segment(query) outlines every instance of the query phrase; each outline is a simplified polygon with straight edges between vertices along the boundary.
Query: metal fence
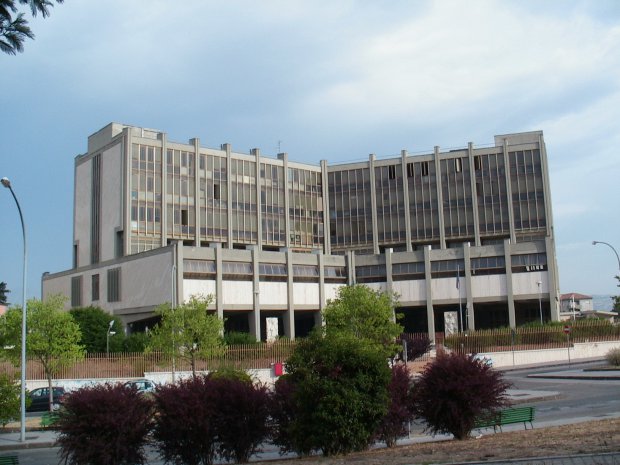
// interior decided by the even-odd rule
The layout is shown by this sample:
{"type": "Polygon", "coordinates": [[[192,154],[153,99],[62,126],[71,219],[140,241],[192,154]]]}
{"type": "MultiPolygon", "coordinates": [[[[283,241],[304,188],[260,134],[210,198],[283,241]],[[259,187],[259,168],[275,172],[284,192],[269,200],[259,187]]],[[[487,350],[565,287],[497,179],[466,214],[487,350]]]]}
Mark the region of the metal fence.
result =
{"type": "MultiPolygon", "coordinates": [[[[540,327],[522,327],[515,329],[508,328],[465,332],[446,336],[442,333],[436,333],[436,348],[465,353],[473,353],[521,350],[536,350],[566,347],[570,344],[585,342],[620,341],[620,325],[614,325],[606,321],[586,320],[572,323],[540,327]],[[570,332],[565,332],[565,326],[570,326],[570,332]]],[[[95,379],[143,377],[145,372],[171,372],[173,369],[173,358],[160,353],[115,353],[109,354],[89,354],[83,359],[63,369],[56,375],[54,379],[95,379]]],[[[197,361],[196,370],[215,370],[225,367],[245,370],[270,368],[272,364],[286,361],[296,345],[295,341],[281,340],[274,343],[265,343],[229,346],[208,358],[197,361]]],[[[26,378],[30,380],[45,379],[44,369],[41,364],[35,360],[28,360],[26,378]]],[[[18,377],[18,369],[8,362],[0,362],[0,374],[5,373],[18,377]]],[[[191,371],[188,361],[177,358],[174,361],[174,371],[191,371]]],[[[419,362],[427,362],[431,360],[431,354],[427,352],[414,361],[419,362]]],[[[426,332],[406,335],[411,339],[427,338],[426,332]]]]}
{"type": "Polygon", "coordinates": [[[543,326],[522,327],[514,329],[507,328],[475,331],[454,334],[444,337],[441,345],[448,350],[464,353],[496,352],[518,350],[534,350],[564,348],[576,343],[611,341],[620,341],[620,325],[615,325],[606,321],[598,320],[583,320],[569,323],[543,326]]]}

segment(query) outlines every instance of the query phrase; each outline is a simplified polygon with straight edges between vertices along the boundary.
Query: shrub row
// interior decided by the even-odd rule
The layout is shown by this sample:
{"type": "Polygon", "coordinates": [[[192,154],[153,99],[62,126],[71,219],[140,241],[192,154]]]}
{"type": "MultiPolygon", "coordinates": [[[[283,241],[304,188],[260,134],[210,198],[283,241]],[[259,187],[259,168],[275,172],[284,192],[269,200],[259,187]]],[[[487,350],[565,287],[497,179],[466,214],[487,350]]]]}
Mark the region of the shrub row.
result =
{"type": "Polygon", "coordinates": [[[508,385],[499,373],[472,357],[456,354],[442,355],[428,365],[414,385],[406,366],[399,363],[388,370],[384,359],[369,356],[368,346],[356,345],[352,339],[337,339],[325,345],[303,345],[287,366],[292,373],[279,378],[272,393],[261,385],[255,385],[245,377],[230,371],[181,381],[176,384],[160,386],[151,397],[123,385],[108,385],[83,388],[69,395],[56,423],[62,460],[69,465],[124,465],[145,463],[145,449],[151,436],[152,443],[166,463],[197,465],[210,465],[216,460],[243,463],[260,450],[260,445],[269,439],[279,446],[282,453],[291,451],[303,455],[319,451],[326,455],[341,454],[364,449],[373,441],[384,441],[390,448],[406,431],[406,424],[416,416],[422,418],[431,432],[452,433],[458,440],[468,437],[476,418],[489,414],[506,404],[505,392],[508,385]],[[308,370],[303,357],[315,368],[308,370]]]}

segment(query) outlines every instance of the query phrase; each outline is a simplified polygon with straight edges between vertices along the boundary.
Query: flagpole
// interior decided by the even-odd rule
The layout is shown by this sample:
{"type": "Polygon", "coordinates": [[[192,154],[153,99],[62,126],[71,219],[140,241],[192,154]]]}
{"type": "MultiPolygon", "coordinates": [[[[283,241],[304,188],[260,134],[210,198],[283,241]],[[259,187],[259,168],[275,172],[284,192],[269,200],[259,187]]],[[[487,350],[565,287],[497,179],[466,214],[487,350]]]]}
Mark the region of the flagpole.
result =
{"type": "Polygon", "coordinates": [[[460,281],[460,268],[461,267],[457,266],[457,288],[459,296],[459,323],[460,331],[462,334],[463,330],[463,323],[462,304],[461,300],[460,281]]]}

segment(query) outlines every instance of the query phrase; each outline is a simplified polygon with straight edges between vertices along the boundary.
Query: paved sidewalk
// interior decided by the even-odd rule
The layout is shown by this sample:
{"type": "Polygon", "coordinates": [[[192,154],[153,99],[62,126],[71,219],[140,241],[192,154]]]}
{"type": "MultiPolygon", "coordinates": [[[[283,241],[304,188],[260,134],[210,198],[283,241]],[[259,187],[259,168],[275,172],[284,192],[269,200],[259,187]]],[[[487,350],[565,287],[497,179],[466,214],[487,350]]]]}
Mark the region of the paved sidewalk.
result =
{"type": "MultiPolygon", "coordinates": [[[[504,461],[462,462],[461,461],[458,465],[547,465],[620,465],[620,452],[596,454],[585,454],[573,456],[542,457],[525,459],[516,459],[504,461]]],[[[443,465],[456,465],[458,464],[440,464],[443,465]]]]}

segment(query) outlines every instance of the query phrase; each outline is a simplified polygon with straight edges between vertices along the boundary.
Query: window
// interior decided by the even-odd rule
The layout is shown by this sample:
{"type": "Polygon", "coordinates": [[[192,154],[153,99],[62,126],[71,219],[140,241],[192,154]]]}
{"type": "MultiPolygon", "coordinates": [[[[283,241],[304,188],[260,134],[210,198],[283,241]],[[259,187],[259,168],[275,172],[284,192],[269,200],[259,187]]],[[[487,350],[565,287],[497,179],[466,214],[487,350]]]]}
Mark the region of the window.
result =
{"type": "Polygon", "coordinates": [[[407,163],[407,177],[413,177],[414,175],[414,164],[412,163],[407,163]]]}
{"type": "Polygon", "coordinates": [[[117,231],[116,233],[115,250],[115,254],[116,258],[121,258],[124,254],[124,235],[123,231],[117,231]]]}
{"type": "Polygon", "coordinates": [[[474,159],[474,167],[476,171],[482,170],[481,169],[481,157],[479,156],[475,156],[474,159]]]}
{"type": "Polygon", "coordinates": [[[188,210],[184,209],[182,209],[181,212],[181,225],[184,226],[188,226],[188,210]]]}
{"type": "Polygon", "coordinates": [[[429,162],[427,161],[425,161],[421,163],[421,172],[422,176],[428,176],[429,174],[429,162]]]}
{"type": "Polygon", "coordinates": [[[456,158],[455,160],[454,158],[455,166],[455,170],[458,174],[458,172],[462,172],[462,159],[460,158],[456,158]]]}
{"type": "Polygon", "coordinates": [[[391,181],[392,180],[396,178],[396,169],[395,165],[392,165],[388,166],[388,177],[391,181]]]}
{"type": "Polygon", "coordinates": [[[116,268],[112,269],[107,269],[107,302],[117,302],[121,300],[121,268],[116,268]]]}
{"type": "Polygon", "coordinates": [[[82,276],[71,277],[71,307],[80,307],[82,304],[82,276]]]}
{"type": "Polygon", "coordinates": [[[220,188],[219,184],[214,184],[214,192],[213,196],[215,200],[220,200],[220,188]]]}
{"type": "Polygon", "coordinates": [[[99,274],[96,274],[91,276],[91,300],[94,301],[98,301],[99,299],[99,274]]]}

